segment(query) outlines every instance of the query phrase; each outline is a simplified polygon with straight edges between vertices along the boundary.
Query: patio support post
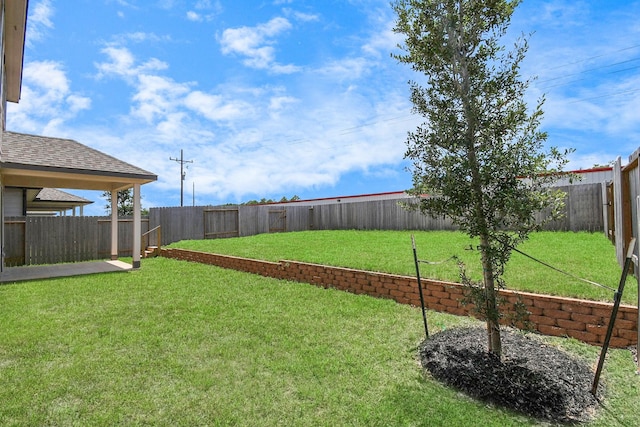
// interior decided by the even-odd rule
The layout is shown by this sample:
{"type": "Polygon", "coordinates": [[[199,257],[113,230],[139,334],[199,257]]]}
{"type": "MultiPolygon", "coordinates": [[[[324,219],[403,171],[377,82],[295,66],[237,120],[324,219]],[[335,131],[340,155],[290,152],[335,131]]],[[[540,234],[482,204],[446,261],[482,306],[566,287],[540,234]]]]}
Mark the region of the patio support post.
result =
{"type": "Polygon", "coordinates": [[[133,194],[134,198],[133,227],[133,268],[136,269],[140,268],[141,248],[141,194],[140,196],[141,184],[134,184],[134,189],[133,194]]]}
{"type": "Polygon", "coordinates": [[[118,217],[117,194],[118,192],[112,189],[111,194],[111,260],[118,260],[118,217]]]}

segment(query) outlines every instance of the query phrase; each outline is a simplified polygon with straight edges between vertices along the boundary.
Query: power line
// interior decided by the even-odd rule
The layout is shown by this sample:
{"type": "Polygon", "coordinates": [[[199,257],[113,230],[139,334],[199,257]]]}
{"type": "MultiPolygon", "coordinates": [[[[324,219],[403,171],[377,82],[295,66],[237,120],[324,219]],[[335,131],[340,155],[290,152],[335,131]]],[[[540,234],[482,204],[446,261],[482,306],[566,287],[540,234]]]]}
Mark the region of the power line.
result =
{"type": "MultiPolygon", "coordinates": [[[[627,60],[609,64],[584,70],[580,72],[565,75],[544,80],[541,80],[537,83],[544,83],[584,74],[602,69],[613,67],[619,65],[628,63],[640,60],[640,57],[627,60]]],[[[605,74],[611,74],[635,69],[640,68],[640,66],[634,66],[636,67],[625,68],[627,69],[615,70],[605,74]]]]}
{"type": "Polygon", "coordinates": [[[611,93],[592,97],[579,99],[572,101],[566,103],[568,104],[572,104],[586,101],[604,98],[616,96],[621,95],[629,94],[633,93],[640,92],[640,89],[632,89],[634,90],[630,90],[624,91],[611,93]]]}
{"type": "MultiPolygon", "coordinates": [[[[535,83],[545,83],[557,81],[575,76],[584,76],[583,78],[575,79],[551,85],[546,85],[538,86],[538,89],[544,91],[555,88],[570,86],[577,83],[600,77],[604,79],[604,76],[622,73],[635,70],[640,69],[640,65],[617,69],[589,77],[588,74],[596,71],[636,62],[640,61],[640,57],[635,57],[626,60],[609,63],[583,70],[579,72],[573,73],[538,81],[535,83]]],[[[551,68],[549,70],[557,69],[576,64],[582,63],[609,55],[638,48],[640,44],[637,44],[598,55],[595,55],[581,60],[571,62],[551,68]]],[[[638,92],[638,89],[627,90],[614,92],[578,99],[571,101],[567,101],[566,104],[571,104],[599,99],[631,94],[638,92]]]]}
{"type": "MultiPolygon", "coordinates": [[[[559,87],[567,86],[571,84],[580,82],[588,80],[586,77],[584,78],[578,79],[565,82],[549,86],[545,86],[538,89],[544,90],[559,87]]],[[[605,74],[608,75],[620,73],[633,70],[640,68],[640,65],[635,67],[625,68],[623,69],[612,71],[605,74]]],[[[549,81],[551,80],[547,80],[544,82],[549,81]]]]}
{"type": "Polygon", "coordinates": [[[581,60],[576,61],[567,63],[553,67],[549,68],[549,70],[554,70],[585,62],[596,59],[613,54],[625,51],[634,49],[640,47],[640,44],[633,45],[613,51],[585,58],[581,60]]]}

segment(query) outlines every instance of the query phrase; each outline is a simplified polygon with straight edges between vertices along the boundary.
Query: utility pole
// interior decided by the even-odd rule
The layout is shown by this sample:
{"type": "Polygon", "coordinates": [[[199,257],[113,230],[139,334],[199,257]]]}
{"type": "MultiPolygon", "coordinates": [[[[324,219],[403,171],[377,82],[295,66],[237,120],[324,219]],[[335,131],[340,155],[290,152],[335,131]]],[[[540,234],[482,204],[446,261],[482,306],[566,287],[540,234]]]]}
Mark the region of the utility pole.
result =
{"type": "Polygon", "coordinates": [[[180,159],[170,157],[170,160],[180,163],[181,188],[180,197],[180,205],[182,208],[183,204],[184,180],[185,180],[186,172],[183,171],[183,167],[185,163],[193,163],[193,160],[189,160],[187,161],[183,159],[183,151],[181,148],[181,152],[180,159]]]}

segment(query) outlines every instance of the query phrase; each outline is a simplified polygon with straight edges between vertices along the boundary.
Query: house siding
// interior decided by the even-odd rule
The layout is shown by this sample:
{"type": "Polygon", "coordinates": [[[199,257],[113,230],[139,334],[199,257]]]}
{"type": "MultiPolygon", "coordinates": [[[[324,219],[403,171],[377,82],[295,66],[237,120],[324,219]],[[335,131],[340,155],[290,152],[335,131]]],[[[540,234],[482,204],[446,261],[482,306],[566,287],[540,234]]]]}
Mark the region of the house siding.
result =
{"type": "Polygon", "coordinates": [[[15,188],[6,188],[4,192],[4,210],[5,216],[11,217],[16,216],[21,216],[25,215],[24,202],[24,193],[23,189],[15,188]]]}

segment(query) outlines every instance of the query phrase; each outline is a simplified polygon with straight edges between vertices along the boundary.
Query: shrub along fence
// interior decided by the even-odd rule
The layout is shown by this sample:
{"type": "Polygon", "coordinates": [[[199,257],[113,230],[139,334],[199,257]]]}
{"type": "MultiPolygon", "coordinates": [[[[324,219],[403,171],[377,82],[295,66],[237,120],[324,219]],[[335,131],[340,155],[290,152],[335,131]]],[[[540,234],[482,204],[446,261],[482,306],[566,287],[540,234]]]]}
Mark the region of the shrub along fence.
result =
{"type": "MultiPolygon", "coordinates": [[[[201,263],[252,273],[279,279],[308,283],[327,288],[333,288],[354,293],[392,299],[399,303],[420,306],[420,302],[417,279],[413,277],[365,271],[292,261],[272,262],[179,249],[163,248],[160,255],[168,258],[201,263]]],[[[608,303],[534,294],[500,289],[500,295],[506,299],[505,309],[506,317],[515,312],[514,304],[523,304],[529,313],[528,320],[533,328],[543,334],[555,336],[568,336],[593,345],[602,345],[605,336],[613,305],[608,303]]],[[[470,315],[472,306],[463,306],[460,301],[465,290],[464,285],[422,278],[422,282],[426,307],[432,310],[458,315],[470,315]]],[[[610,346],[621,348],[637,344],[637,329],[638,307],[623,305],[619,308],[610,346]]]]}
{"type": "MultiPolygon", "coordinates": [[[[292,202],[279,204],[226,206],[151,208],[149,214],[151,228],[161,225],[162,229],[162,244],[166,245],[180,240],[248,236],[257,234],[290,231],[356,229],[397,230],[455,230],[450,220],[442,218],[432,218],[415,211],[406,210],[401,204],[412,199],[398,199],[357,202],[339,202],[314,205],[310,202],[292,202]]],[[[567,193],[564,219],[547,224],[546,229],[561,231],[604,231],[603,198],[602,185],[598,183],[558,187],[567,193]]]]}

